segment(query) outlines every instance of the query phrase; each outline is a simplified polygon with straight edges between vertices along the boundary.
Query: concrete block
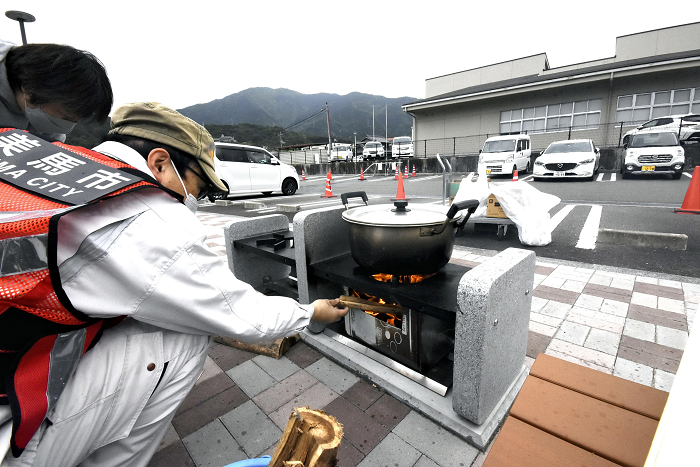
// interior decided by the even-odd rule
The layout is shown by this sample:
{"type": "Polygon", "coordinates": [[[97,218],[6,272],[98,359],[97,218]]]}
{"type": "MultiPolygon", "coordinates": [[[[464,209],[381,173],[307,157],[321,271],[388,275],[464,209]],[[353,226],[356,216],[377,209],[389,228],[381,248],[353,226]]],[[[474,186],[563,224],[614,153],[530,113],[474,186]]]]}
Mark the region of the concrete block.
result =
{"type": "Polygon", "coordinates": [[[579,345],[583,345],[591,329],[589,326],[569,321],[564,321],[556,334],[556,338],[567,342],[579,345]]]}
{"type": "Polygon", "coordinates": [[[234,241],[279,231],[286,231],[290,228],[287,215],[276,214],[272,215],[253,218],[244,218],[236,219],[224,229],[225,242],[229,267],[237,278],[252,285],[256,290],[264,287],[263,277],[268,276],[274,281],[286,278],[291,271],[291,267],[279,262],[266,258],[254,253],[233,248],[234,241]]]}
{"type": "Polygon", "coordinates": [[[220,466],[250,458],[243,450],[223,425],[219,419],[215,420],[199,430],[182,439],[188,452],[197,466],[220,466]]]}
{"type": "Polygon", "coordinates": [[[685,234],[662,233],[648,232],[631,231],[611,229],[599,229],[597,239],[597,243],[618,244],[629,246],[645,247],[657,249],[680,250],[686,250],[688,238],[685,234]]]}
{"type": "Polygon", "coordinates": [[[338,394],[342,394],[359,381],[359,378],[340,366],[326,358],[323,358],[304,369],[310,374],[317,379],[322,382],[338,394]]]}
{"type": "Polygon", "coordinates": [[[227,371],[227,375],[251,398],[274,385],[277,382],[269,375],[252,361],[249,360],[227,371]]]}
{"type": "Polygon", "coordinates": [[[474,423],[483,423],[519,374],[523,366],[527,345],[529,320],[535,268],[535,253],[527,250],[510,248],[469,271],[462,277],[458,289],[458,300],[460,308],[456,318],[453,383],[453,407],[456,412],[474,423]]]}
{"type": "MultiPolygon", "coordinates": [[[[350,252],[350,236],[348,224],[340,219],[344,206],[335,206],[328,208],[323,208],[300,212],[294,216],[293,223],[296,262],[297,268],[297,283],[300,303],[307,304],[321,298],[333,298],[342,295],[344,291],[342,286],[310,276],[308,269],[309,264],[341,256],[350,252]]],[[[312,332],[317,333],[323,332],[325,325],[315,322],[311,322],[307,329],[312,332]]]]}

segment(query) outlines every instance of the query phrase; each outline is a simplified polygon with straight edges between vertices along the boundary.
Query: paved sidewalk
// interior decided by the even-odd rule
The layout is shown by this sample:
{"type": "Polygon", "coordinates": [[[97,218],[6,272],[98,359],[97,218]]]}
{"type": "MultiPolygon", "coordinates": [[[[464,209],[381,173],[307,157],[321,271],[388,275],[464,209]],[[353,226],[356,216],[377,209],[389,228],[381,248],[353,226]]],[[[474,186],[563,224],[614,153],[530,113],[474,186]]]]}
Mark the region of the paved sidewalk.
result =
{"type": "MultiPolygon", "coordinates": [[[[365,380],[360,379],[300,341],[278,360],[215,344],[210,350],[204,373],[177,413],[150,466],[205,466],[220,467],[235,461],[272,453],[293,407],[308,405],[334,415],[344,426],[345,436],[339,452],[339,466],[390,466],[394,467],[463,466],[481,467],[485,455],[365,380]]],[[[670,388],[700,301],[700,280],[571,263],[537,258],[527,357],[528,366],[542,352],[666,391],[670,388]]],[[[226,259],[222,228],[231,217],[201,212],[198,216],[210,230],[209,245],[226,259]]],[[[452,261],[469,266],[485,261],[497,252],[456,247],[452,261]]]]}

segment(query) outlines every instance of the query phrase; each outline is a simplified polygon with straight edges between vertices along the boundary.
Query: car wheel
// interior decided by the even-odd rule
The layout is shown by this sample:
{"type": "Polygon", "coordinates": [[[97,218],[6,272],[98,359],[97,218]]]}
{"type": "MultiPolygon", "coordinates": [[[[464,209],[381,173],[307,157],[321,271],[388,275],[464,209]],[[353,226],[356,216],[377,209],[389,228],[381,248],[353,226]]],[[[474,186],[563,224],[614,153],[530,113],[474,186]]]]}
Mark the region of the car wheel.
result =
{"type": "Polygon", "coordinates": [[[292,195],[296,192],[297,188],[297,185],[294,179],[287,179],[283,182],[282,187],[282,191],[283,195],[292,195]]]}
{"type": "Polygon", "coordinates": [[[627,172],[622,172],[622,178],[624,179],[628,179],[630,178],[630,174],[627,172]]]}
{"type": "Polygon", "coordinates": [[[531,169],[530,166],[530,162],[528,161],[525,168],[524,174],[526,174],[530,173],[531,169]]]}

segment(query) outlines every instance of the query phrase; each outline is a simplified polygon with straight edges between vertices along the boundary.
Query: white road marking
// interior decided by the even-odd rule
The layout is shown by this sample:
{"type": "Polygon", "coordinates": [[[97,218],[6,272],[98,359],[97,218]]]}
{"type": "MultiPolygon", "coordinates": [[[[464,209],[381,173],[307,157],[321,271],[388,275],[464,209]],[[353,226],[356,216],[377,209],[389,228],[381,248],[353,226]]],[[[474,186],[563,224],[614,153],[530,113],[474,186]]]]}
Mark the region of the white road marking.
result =
{"type": "Polygon", "coordinates": [[[615,182],[616,180],[616,173],[612,172],[614,173],[611,173],[610,181],[615,182]]]}
{"type": "Polygon", "coordinates": [[[691,178],[692,178],[692,175],[690,173],[684,172],[683,171],[683,175],[688,177],[691,178]]]}
{"type": "Polygon", "coordinates": [[[593,205],[581,231],[576,248],[587,249],[591,250],[595,248],[601,216],[602,216],[602,206],[598,205],[593,205]]]}
{"type": "Polygon", "coordinates": [[[556,228],[563,220],[577,205],[566,205],[553,216],[549,219],[548,228],[550,232],[553,232],[556,228]]]}
{"type": "Polygon", "coordinates": [[[604,173],[599,173],[598,177],[597,177],[596,181],[602,181],[603,177],[604,177],[604,173]]]}
{"type": "Polygon", "coordinates": [[[533,180],[534,176],[534,175],[531,174],[519,179],[521,181],[529,182],[529,181],[533,180]]]}

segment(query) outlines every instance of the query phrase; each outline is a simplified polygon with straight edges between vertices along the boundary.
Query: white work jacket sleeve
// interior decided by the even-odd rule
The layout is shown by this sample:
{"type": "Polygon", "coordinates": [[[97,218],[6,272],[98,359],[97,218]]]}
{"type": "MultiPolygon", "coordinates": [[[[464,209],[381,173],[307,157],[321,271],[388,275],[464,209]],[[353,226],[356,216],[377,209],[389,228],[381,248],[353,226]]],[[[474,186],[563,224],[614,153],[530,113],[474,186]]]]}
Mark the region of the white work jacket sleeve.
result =
{"type": "Polygon", "coordinates": [[[158,189],[132,193],[65,215],[59,222],[59,246],[58,251],[59,271],[63,288],[74,307],[91,317],[108,317],[126,315],[141,321],[171,330],[197,334],[216,334],[246,341],[276,338],[296,333],[307,326],[313,313],[312,305],[301,305],[289,298],[263,295],[235,277],[224,262],[204,244],[206,233],[197,219],[187,208],[158,189]]]}

